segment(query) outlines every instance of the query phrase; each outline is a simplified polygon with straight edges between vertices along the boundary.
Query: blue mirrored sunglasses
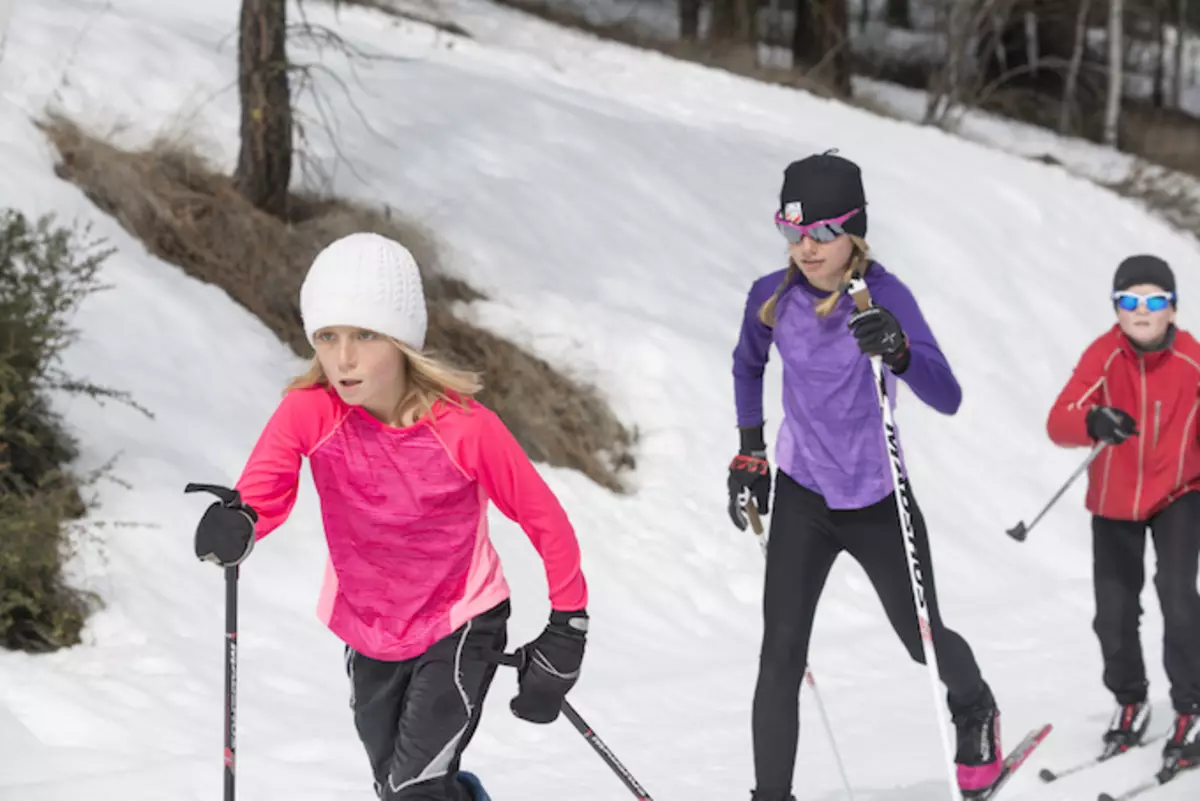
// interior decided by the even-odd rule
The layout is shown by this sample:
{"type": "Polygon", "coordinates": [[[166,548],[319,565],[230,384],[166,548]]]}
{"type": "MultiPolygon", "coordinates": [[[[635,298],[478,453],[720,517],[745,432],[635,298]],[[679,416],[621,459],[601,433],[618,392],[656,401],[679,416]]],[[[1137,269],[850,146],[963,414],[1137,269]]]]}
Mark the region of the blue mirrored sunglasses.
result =
{"type": "Polygon", "coordinates": [[[1170,292],[1157,292],[1144,295],[1130,292],[1115,292],[1112,297],[1119,307],[1127,311],[1135,311],[1142,303],[1150,311],[1162,311],[1175,299],[1175,294],[1170,292]]]}

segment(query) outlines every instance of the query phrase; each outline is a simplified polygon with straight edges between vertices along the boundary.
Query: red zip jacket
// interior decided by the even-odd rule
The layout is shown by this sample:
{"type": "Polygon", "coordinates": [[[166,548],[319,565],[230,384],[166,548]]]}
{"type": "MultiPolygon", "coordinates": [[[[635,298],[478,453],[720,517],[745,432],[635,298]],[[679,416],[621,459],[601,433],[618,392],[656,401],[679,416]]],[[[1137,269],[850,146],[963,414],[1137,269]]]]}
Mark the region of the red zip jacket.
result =
{"type": "Polygon", "coordinates": [[[1094,514],[1118,520],[1147,520],[1185,492],[1200,488],[1200,444],[1197,433],[1197,413],[1200,408],[1200,343],[1190,334],[1177,328],[1167,349],[1141,354],[1116,324],[1087,348],[1049,413],[1046,430],[1053,441],[1061,446],[1090,446],[1095,443],[1086,432],[1086,414],[1093,406],[1104,405],[1118,407],[1136,419],[1139,433],[1119,445],[1108,447],[1090,464],[1086,508],[1094,514]]]}

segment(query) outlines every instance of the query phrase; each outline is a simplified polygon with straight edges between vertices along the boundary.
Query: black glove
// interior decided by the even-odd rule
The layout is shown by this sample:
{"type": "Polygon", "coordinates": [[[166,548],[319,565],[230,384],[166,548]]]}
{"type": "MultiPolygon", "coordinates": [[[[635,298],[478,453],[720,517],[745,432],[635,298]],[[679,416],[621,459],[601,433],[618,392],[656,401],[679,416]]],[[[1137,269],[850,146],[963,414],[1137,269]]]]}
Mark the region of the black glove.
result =
{"type": "Polygon", "coordinates": [[[517,650],[520,660],[518,671],[518,694],[510,701],[510,708],[516,717],[535,723],[550,723],[557,719],[565,696],[577,682],[585,649],[588,616],[585,609],[573,612],[552,611],[548,625],[537,638],[517,650]]]}
{"type": "Polygon", "coordinates": [[[907,369],[911,356],[907,338],[898,321],[888,310],[879,306],[872,306],[864,310],[857,310],[851,315],[848,324],[856,339],[860,350],[868,356],[879,355],[896,375],[907,369]]]}
{"type": "Polygon", "coordinates": [[[757,510],[761,515],[767,514],[772,481],[762,426],[741,429],[741,448],[730,464],[728,482],[729,499],[728,512],[735,526],[740,530],[746,530],[748,522],[744,507],[752,497],[756,502],[757,510]]]}
{"type": "Polygon", "coordinates": [[[1095,440],[1107,442],[1111,444],[1119,444],[1137,433],[1136,421],[1129,414],[1118,408],[1107,406],[1097,406],[1089,410],[1086,417],[1087,434],[1095,440]]]}
{"type": "Polygon", "coordinates": [[[237,491],[223,488],[215,488],[223,499],[210,505],[198,525],[195,536],[195,553],[200,560],[213,562],[223,567],[238,566],[250,555],[255,542],[254,531],[258,516],[254,509],[244,502],[237,491]]]}

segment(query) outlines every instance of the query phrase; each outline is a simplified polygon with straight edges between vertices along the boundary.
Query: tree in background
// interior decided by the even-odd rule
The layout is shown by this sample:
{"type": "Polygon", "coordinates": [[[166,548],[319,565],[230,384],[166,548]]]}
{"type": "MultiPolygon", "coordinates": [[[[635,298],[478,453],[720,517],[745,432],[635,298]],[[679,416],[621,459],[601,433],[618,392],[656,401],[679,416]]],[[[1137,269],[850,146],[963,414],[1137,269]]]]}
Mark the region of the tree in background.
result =
{"type": "Polygon", "coordinates": [[[278,217],[286,217],[293,156],[293,122],[286,43],[287,35],[286,0],[242,0],[239,30],[238,65],[238,86],[241,105],[240,148],[234,179],[237,190],[259,209],[278,217]]]}
{"type": "Polygon", "coordinates": [[[699,41],[699,27],[701,0],[679,0],[680,28],[680,36],[682,40],[695,43],[699,41]]]}
{"type": "MultiPolygon", "coordinates": [[[[712,0],[709,34],[709,42],[715,50],[725,49],[740,44],[753,44],[755,40],[754,11],[757,6],[757,0],[712,0]]],[[[684,7],[681,3],[681,14],[684,7]]]]}
{"type": "Polygon", "coordinates": [[[813,78],[827,85],[844,98],[852,96],[852,67],[847,0],[795,0],[795,23],[792,42],[793,68],[806,70],[813,78]]]}
{"type": "MultiPolygon", "coordinates": [[[[1176,38],[1173,59],[1172,105],[1176,108],[1182,108],[1184,70],[1184,47],[1186,40],[1185,34],[1187,26],[1189,6],[1189,0],[1176,0],[1173,22],[1176,30],[1176,38]]],[[[1200,8],[1200,3],[1195,5],[1200,8]]]]}
{"type": "MultiPolygon", "coordinates": [[[[910,4],[909,0],[887,0],[885,11],[887,24],[894,27],[909,29],[913,27],[910,4]]],[[[869,7],[869,0],[864,0],[864,5],[869,7]]]]}
{"type": "Polygon", "coordinates": [[[1107,145],[1114,148],[1118,146],[1119,121],[1124,77],[1124,0],[1110,0],[1109,8],[1108,51],[1109,74],[1107,99],[1105,108],[1103,142],[1107,145]]]}

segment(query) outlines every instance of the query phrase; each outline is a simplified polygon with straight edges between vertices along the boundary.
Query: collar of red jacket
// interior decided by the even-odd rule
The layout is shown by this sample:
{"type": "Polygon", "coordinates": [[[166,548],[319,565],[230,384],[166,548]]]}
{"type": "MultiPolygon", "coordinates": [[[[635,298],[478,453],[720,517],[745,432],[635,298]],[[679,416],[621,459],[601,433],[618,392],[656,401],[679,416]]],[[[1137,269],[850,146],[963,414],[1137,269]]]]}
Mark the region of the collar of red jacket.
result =
{"type": "Polygon", "coordinates": [[[1133,343],[1120,329],[1119,324],[1114,324],[1113,330],[1122,352],[1134,359],[1144,359],[1147,368],[1151,368],[1170,358],[1172,354],[1172,347],[1177,331],[1175,324],[1169,326],[1163,344],[1155,350],[1149,351],[1143,350],[1133,343]]]}

